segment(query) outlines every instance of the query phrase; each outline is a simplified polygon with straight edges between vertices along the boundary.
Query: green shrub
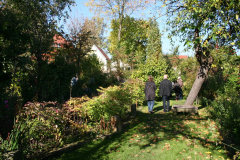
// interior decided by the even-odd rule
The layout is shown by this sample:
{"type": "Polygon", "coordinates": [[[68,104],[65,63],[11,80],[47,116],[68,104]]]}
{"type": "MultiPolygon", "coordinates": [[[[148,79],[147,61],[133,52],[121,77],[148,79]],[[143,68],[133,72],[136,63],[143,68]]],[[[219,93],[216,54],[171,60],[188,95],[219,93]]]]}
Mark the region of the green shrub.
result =
{"type": "Polygon", "coordinates": [[[122,118],[126,118],[126,113],[129,107],[132,103],[132,101],[130,91],[128,88],[122,88],[119,86],[111,86],[107,88],[102,88],[98,89],[100,96],[96,97],[94,97],[90,100],[81,105],[86,106],[87,110],[87,114],[93,122],[94,121],[99,121],[103,116],[106,120],[110,120],[111,116],[118,115],[122,118]]]}
{"type": "Polygon", "coordinates": [[[145,99],[144,89],[145,85],[145,84],[141,79],[135,78],[137,79],[130,78],[129,79],[128,78],[124,84],[123,82],[123,86],[124,88],[128,88],[130,91],[132,102],[132,104],[142,105],[145,99]]]}
{"type": "Polygon", "coordinates": [[[239,94],[235,91],[228,94],[225,94],[219,93],[218,97],[208,105],[208,110],[211,116],[211,118],[215,120],[218,124],[224,137],[227,138],[233,139],[235,142],[239,143],[240,141],[240,120],[239,116],[240,114],[240,110],[239,106],[240,104],[239,100],[240,98],[239,94]]]}
{"type": "Polygon", "coordinates": [[[80,105],[76,105],[78,103],[76,99],[71,99],[73,100],[75,104],[75,109],[80,115],[82,117],[86,118],[86,114],[89,118],[90,116],[91,121],[100,121],[100,120],[103,116],[106,121],[110,120],[111,116],[118,115],[122,118],[124,119],[128,115],[127,113],[131,105],[131,104],[136,103],[142,104],[144,100],[144,82],[139,79],[129,79],[120,86],[111,86],[107,88],[100,87],[98,91],[100,95],[93,98],[80,105]]]}
{"type": "Polygon", "coordinates": [[[240,98],[240,79],[239,77],[240,73],[239,71],[240,57],[234,54],[227,54],[228,48],[226,47],[221,48],[223,49],[217,50],[218,52],[212,55],[215,55],[215,62],[212,67],[212,69],[209,74],[207,81],[205,82],[201,91],[203,96],[207,97],[208,101],[204,101],[208,105],[208,109],[212,119],[216,121],[221,129],[221,133],[225,138],[229,138],[240,144],[240,120],[239,116],[240,112],[239,104],[240,98]]]}

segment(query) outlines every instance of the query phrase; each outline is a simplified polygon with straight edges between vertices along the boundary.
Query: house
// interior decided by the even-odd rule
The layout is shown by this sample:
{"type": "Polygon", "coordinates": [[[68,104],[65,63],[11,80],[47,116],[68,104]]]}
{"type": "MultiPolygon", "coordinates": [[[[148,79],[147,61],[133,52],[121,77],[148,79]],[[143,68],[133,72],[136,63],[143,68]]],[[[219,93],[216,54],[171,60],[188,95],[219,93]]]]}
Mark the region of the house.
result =
{"type": "MultiPolygon", "coordinates": [[[[58,53],[57,49],[64,48],[64,44],[68,43],[67,42],[63,37],[57,34],[55,34],[53,38],[54,42],[53,40],[52,46],[53,50],[49,53],[50,52],[44,53],[41,54],[41,59],[45,61],[45,60],[49,61],[47,62],[50,63],[55,60],[55,56],[56,57],[58,53]]],[[[35,60],[37,59],[35,55],[31,55],[31,60],[35,60]]]]}
{"type": "MultiPolygon", "coordinates": [[[[110,58],[107,55],[101,48],[94,44],[91,49],[90,55],[95,54],[99,60],[99,61],[103,63],[103,70],[104,72],[108,72],[108,68],[107,65],[109,60],[110,62],[110,58]]],[[[61,36],[56,34],[55,36],[54,34],[54,38],[53,36],[54,41],[52,45],[53,49],[54,48],[52,52],[51,53],[51,58],[54,59],[57,55],[57,49],[59,49],[64,48],[64,44],[68,44],[68,42],[61,36]]]]}
{"type": "MultiPolygon", "coordinates": [[[[99,61],[103,63],[104,67],[103,65],[103,72],[110,72],[110,67],[111,69],[111,71],[116,71],[117,69],[116,70],[117,63],[115,62],[111,62],[112,61],[111,60],[107,55],[101,48],[94,44],[92,47],[90,54],[95,54],[99,60],[99,61]],[[107,66],[109,65],[108,64],[110,65],[110,63],[111,63],[111,66],[107,66]]],[[[130,67],[129,65],[124,63],[121,60],[119,63],[120,68],[124,70],[127,69],[131,68],[130,67]]]]}
{"type": "MultiPolygon", "coordinates": [[[[102,71],[105,72],[105,73],[110,71],[110,68],[108,67],[108,63],[109,65],[111,60],[104,51],[98,46],[94,44],[91,49],[90,55],[95,54],[99,60],[103,65],[102,71]]],[[[51,53],[51,58],[54,60],[57,55],[57,49],[64,48],[64,44],[65,44],[69,43],[61,36],[56,34],[53,38],[54,40],[52,46],[54,49],[51,53]]],[[[125,64],[121,62],[120,63],[120,68],[125,69],[125,68],[129,68],[129,65],[125,64]]],[[[111,64],[112,71],[115,71],[116,69],[116,62],[115,62],[111,64]]]]}
{"type": "Polygon", "coordinates": [[[53,49],[53,51],[51,53],[51,58],[54,60],[57,55],[58,54],[57,49],[61,49],[65,47],[64,46],[65,44],[69,44],[68,43],[61,35],[55,34],[53,38],[54,41],[52,45],[53,49]]]}
{"type": "Polygon", "coordinates": [[[103,63],[103,72],[107,72],[109,71],[108,66],[108,62],[109,64],[110,59],[107,55],[101,48],[94,44],[91,49],[90,55],[95,54],[101,63],[103,63]]]}
{"type": "Polygon", "coordinates": [[[63,45],[67,43],[67,42],[63,37],[57,34],[55,34],[53,38],[54,42],[53,41],[52,47],[59,49],[59,48],[63,48],[65,46],[63,45]]]}

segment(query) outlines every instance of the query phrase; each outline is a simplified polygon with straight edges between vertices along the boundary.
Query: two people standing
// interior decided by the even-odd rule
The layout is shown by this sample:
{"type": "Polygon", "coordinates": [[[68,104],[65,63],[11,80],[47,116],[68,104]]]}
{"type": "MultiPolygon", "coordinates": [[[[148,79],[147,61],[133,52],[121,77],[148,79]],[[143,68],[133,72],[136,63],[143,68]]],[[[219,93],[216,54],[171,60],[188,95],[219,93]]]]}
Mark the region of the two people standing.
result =
{"type": "MultiPolygon", "coordinates": [[[[164,75],[163,79],[164,80],[160,82],[160,88],[159,86],[160,92],[160,96],[162,96],[163,103],[164,113],[169,111],[169,102],[171,94],[172,88],[172,83],[169,79],[168,81],[168,75],[164,75]]],[[[148,82],[146,82],[144,91],[148,106],[148,110],[149,114],[152,114],[153,112],[153,108],[155,101],[155,97],[156,85],[153,80],[153,76],[152,78],[151,74],[148,78],[148,82]]],[[[183,84],[179,85],[182,86],[182,85],[183,84]]]]}

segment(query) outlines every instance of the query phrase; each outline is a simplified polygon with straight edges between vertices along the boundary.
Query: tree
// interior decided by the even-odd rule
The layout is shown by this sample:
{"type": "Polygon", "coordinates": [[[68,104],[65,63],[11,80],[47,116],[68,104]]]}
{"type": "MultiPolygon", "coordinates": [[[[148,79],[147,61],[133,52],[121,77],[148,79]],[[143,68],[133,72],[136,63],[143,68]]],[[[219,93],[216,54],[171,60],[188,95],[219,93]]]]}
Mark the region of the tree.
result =
{"type": "Polygon", "coordinates": [[[147,56],[149,56],[154,55],[157,59],[158,60],[159,60],[159,56],[162,55],[162,48],[161,35],[159,27],[157,22],[155,18],[148,20],[151,22],[149,22],[150,24],[148,28],[147,34],[148,40],[146,51],[147,52],[147,56]]]}
{"type": "MultiPolygon", "coordinates": [[[[84,23],[88,20],[84,17],[80,17],[79,19],[75,19],[71,21],[69,26],[70,34],[66,36],[67,41],[71,43],[70,44],[69,53],[71,57],[71,61],[75,63],[78,69],[78,71],[77,75],[80,76],[81,74],[82,69],[79,67],[83,66],[81,65],[83,57],[89,52],[90,52],[91,48],[94,43],[92,40],[94,39],[91,35],[92,32],[85,26],[88,26],[84,23]]],[[[68,47],[68,44],[67,45],[68,47]]]]}
{"type": "Polygon", "coordinates": [[[193,105],[194,102],[198,94],[210,68],[213,61],[210,50],[211,50],[211,45],[218,40],[218,38],[223,40],[225,44],[230,44],[239,46],[240,43],[236,36],[240,33],[239,26],[239,5],[238,1],[234,0],[223,1],[213,0],[193,0],[189,1],[179,0],[174,1],[173,0],[169,1],[163,1],[163,7],[167,6],[166,7],[166,14],[171,16],[175,16],[173,19],[169,18],[168,24],[172,30],[172,35],[180,35],[183,41],[190,47],[194,48],[195,52],[195,56],[200,65],[199,69],[198,74],[190,92],[186,101],[184,105],[193,105]]]}
{"type": "Polygon", "coordinates": [[[93,17],[90,19],[86,18],[84,23],[82,27],[83,27],[83,28],[86,32],[90,31],[90,37],[93,37],[90,40],[90,44],[92,45],[94,44],[100,47],[101,48],[102,48],[106,47],[104,34],[105,32],[106,27],[106,23],[105,23],[103,18],[96,16],[98,17],[93,17]]]}
{"type": "Polygon", "coordinates": [[[42,58],[43,54],[49,52],[51,49],[51,45],[53,41],[53,37],[56,32],[57,26],[57,19],[67,18],[67,13],[63,10],[67,7],[69,7],[73,4],[73,0],[61,0],[57,1],[53,0],[44,0],[40,1],[30,0],[24,0],[20,1],[14,0],[6,0],[6,6],[8,6],[19,14],[21,18],[20,24],[18,25],[22,27],[21,33],[26,35],[25,39],[28,39],[27,47],[29,52],[36,58],[37,66],[37,79],[38,83],[37,87],[38,89],[36,97],[41,100],[41,89],[42,73],[43,75],[42,68],[42,58]]]}
{"type": "MultiPolygon", "coordinates": [[[[119,43],[118,48],[119,50],[121,46],[120,45],[121,37],[122,25],[124,18],[126,15],[130,15],[134,12],[140,9],[142,9],[142,10],[146,8],[150,5],[152,1],[150,0],[143,0],[141,1],[133,0],[90,0],[86,3],[86,6],[90,7],[91,10],[95,11],[98,15],[102,14],[112,19],[117,19],[119,20],[118,33],[118,39],[119,43]]],[[[118,53],[116,56],[117,62],[117,71],[120,76],[120,70],[118,57],[119,57],[118,53]]]]}
{"type": "MultiPolygon", "coordinates": [[[[19,56],[26,52],[28,49],[27,43],[28,44],[27,34],[23,32],[23,27],[21,24],[24,19],[23,18],[17,11],[17,10],[12,9],[6,2],[0,2],[0,20],[1,24],[0,31],[0,93],[2,96],[6,89],[6,87],[10,85],[12,76],[13,76],[12,71],[15,71],[16,65],[19,62],[23,59],[19,56]]],[[[4,99],[4,96],[0,97],[4,99]]]]}
{"type": "Polygon", "coordinates": [[[112,30],[108,39],[109,43],[109,50],[111,54],[115,57],[112,59],[116,60],[117,56],[118,53],[118,60],[119,58],[122,62],[127,63],[131,66],[132,70],[135,64],[137,64],[145,62],[146,58],[146,45],[148,40],[147,39],[147,30],[149,22],[147,20],[139,19],[134,18],[129,16],[126,16],[123,21],[122,28],[121,36],[121,40],[120,44],[122,47],[121,53],[119,55],[118,52],[121,50],[116,50],[117,46],[119,45],[118,36],[118,30],[119,20],[112,20],[111,24],[111,28],[112,30]]]}

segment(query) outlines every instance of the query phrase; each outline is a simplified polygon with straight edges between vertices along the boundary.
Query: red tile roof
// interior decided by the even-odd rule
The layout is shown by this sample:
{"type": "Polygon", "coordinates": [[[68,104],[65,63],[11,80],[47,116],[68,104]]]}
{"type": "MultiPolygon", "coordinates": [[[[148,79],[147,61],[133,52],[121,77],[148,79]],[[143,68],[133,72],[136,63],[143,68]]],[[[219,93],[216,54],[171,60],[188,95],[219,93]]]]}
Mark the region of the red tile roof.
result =
{"type": "Polygon", "coordinates": [[[186,55],[179,55],[179,57],[178,55],[179,59],[187,59],[189,57],[186,55]]]}
{"type": "Polygon", "coordinates": [[[110,59],[102,49],[96,45],[96,46],[99,50],[104,56],[107,60],[111,60],[110,59]]]}

